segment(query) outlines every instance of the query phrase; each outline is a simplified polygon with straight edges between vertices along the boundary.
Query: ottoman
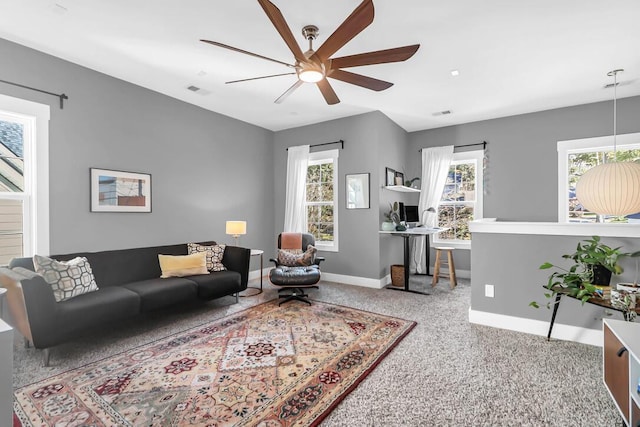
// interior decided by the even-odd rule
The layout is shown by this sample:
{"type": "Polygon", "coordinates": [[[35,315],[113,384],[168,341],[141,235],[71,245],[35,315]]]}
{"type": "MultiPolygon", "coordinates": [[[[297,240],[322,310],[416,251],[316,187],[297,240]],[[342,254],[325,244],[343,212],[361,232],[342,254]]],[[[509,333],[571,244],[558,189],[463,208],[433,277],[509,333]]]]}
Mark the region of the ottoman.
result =
{"type": "Polygon", "coordinates": [[[320,271],[316,264],[311,266],[296,266],[294,267],[280,266],[273,268],[269,273],[269,280],[275,285],[280,287],[279,292],[280,298],[285,299],[278,304],[280,305],[291,300],[296,300],[304,302],[311,305],[311,302],[306,298],[308,296],[303,289],[319,287],[314,285],[319,282],[321,276],[320,271]]]}

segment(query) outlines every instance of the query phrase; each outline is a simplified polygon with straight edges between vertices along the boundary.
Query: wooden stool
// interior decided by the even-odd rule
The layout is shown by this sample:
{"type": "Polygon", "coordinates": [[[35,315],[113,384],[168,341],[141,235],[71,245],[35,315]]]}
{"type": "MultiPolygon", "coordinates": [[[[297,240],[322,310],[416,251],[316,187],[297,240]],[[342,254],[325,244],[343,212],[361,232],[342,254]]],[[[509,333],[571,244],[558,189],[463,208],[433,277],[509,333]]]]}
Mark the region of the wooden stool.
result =
{"type": "Polygon", "coordinates": [[[435,287],[439,280],[440,276],[449,277],[451,290],[457,286],[457,284],[453,254],[455,248],[451,247],[435,247],[436,253],[435,265],[435,269],[432,282],[432,287],[435,287]],[[449,272],[448,276],[445,274],[441,274],[441,264],[445,264],[448,265],[449,272]],[[441,258],[442,252],[447,252],[447,260],[445,261],[441,258]]]}

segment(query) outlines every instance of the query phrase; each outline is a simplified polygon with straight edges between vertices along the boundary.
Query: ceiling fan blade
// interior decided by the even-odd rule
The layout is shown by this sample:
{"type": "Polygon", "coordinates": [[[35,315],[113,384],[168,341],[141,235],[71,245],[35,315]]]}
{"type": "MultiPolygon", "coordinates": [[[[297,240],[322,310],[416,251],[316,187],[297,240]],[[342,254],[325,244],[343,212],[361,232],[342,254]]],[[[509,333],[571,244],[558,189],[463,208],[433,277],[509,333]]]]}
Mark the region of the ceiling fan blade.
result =
{"type": "Polygon", "coordinates": [[[288,67],[295,68],[294,64],[290,64],[274,59],[257,54],[241,49],[233,47],[228,45],[213,41],[201,39],[200,41],[216,46],[231,50],[237,52],[245,54],[277,63],[284,65],[288,67]]]}
{"type": "Polygon", "coordinates": [[[341,70],[332,70],[328,77],[359,86],[376,91],[383,91],[393,86],[393,83],[388,82],[373,78],[362,75],[341,70]]]}
{"type": "Polygon", "coordinates": [[[257,80],[270,78],[275,77],[290,75],[294,75],[297,73],[284,73],[280,74],[277,74],[258,77],[229,81],[225,82],[225,84],[229,84],[243,82],[257,80]]]}
{"type": "Polygon", "coordinates": [[[420,44],[413,45],[383,50],[381,50],[336,58],[331,60],[331,67],[336,69],[377,64],[399,62],[404,61],[412,57],[420,47],[420,44]]]}
{"type": "Polygon", "coordinates": [[[282,103],[285,99],[299,87],[304,83],[303,81],[299,80],[298,80],[288,89],[279,97],[274,101],[274,103],[278,104],[282,103]]]}
{"type": "Polygon", "coordinates": [[[327,103],[327,104],[331,105],[338,104],[340,101],[337,95],[330,84],[326,78],[316,83],[327,103]]]}
{"type": "Polygon", "coordinates": [[[258,1],[276,29],[287,45],[297,61],[304,62],[307,60],[291,31],[284,17],[279,9],[272,3],[268,0],[258,0],[258,1]]]}
{"type": "Polygon", "coordinates": [[[374,8],[372,0],[364,0],[351,14],[329,37],[316,52],[314,56],[317,56],[323,63],[332,55],[373,22],[374,16],[374,8]]]}

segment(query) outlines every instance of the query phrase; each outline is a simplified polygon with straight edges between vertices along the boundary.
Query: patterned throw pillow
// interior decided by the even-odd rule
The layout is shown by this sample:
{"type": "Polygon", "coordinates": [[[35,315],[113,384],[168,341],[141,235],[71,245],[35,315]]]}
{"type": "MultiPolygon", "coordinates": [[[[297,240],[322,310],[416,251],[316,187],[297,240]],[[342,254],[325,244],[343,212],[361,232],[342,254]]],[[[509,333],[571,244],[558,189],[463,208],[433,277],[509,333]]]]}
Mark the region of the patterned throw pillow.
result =
{"type": "Polygon", "coordinates": [[[313,245],[308,245],[307,249],[303,254],[301,250],[286,250],[280,249],[278,252],[278,263],[282,265],[291,267],[300,266],[309,266],[313,264],[315,260],[315,256],[317,249],[313,245]]]}
{"type": "Polygon", "coordinates": [[[205,252],[206,254],[206,258],[207,270],[212,271],[223,271],[227,268],[222,264],[222,260],[224,253],[226,245],[204,245],[197,243],[188,243],[188,253],[191,254],[205,252]]]}
{"type": "Polygon", "coordinates": [[[44,277],[45,281],[52,287],[55,299],[58,302],[64,301],[76,296],[98,290],[92,270],[87,258],[83,257],[77,257],[71,260],[64,262],[55,260],[44,256],[34,255],[33,261],[36,272],[44,277]]]}
{"type": "Polygon", "coordinates": [[[178,277],[182,277],[209,273],[206,267],[206,253],[195,253],[197,254],[185,255],[176,255],[178,256],[158,254],[159,263],[162,273],[160,278],[178,277]]]}

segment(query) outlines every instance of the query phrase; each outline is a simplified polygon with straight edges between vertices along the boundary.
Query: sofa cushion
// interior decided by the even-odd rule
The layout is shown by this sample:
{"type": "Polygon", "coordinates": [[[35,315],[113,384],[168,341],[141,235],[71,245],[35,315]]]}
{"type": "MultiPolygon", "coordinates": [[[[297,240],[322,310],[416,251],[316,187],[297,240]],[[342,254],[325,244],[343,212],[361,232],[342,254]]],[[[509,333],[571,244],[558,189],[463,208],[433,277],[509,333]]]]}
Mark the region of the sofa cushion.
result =
{"type": "Polygon", "coordinates": [[[35,271],[43,276],[46,282],[52,287],[55,299],[59,302],[87,293],[97,291],[98,289],[90,264],[86,258],[82,257],[77,257],[65,262],[52,259],[44,256],[34,255],[33,259],[35,271]]]}
{"type": "Polygon", "coordinates": [[[208,271],[223,271],[227,269],[222,262],[226,245],[204,245],[196,243],[187,243],[189,255],[190,254],[198,253],[202,252],[206,253],[206,262],[208,271]]]}
{"type": "Polygon", "coordinates": [[[162,273],[160,277],[162,278],[177,277],[183,277],[198,274],[207,274],[208,272],[206,264],[206,253],[202,252],[189,255],[169,255],[159,254],[158,258],[162,273]]]}
{"type": "Polygon", "coordinates": [[[90,262],[96,281],[101,288],[111,286],[115,286],[160,277],[161,271],[158,260],[158,254],[175,255],[187,255],[187,244],[174,245],[95,252],[88,252],[51,256],[58,260],[67,260],[79,256],[86,257],[90,262]]]}
{"type": "Polygon", "coordinates": [[[215,272],[205,275],[199,275],[191,276],[188,278],[198,284],[198,297],[204,299],[212,299],[220,297],[242,291],[241,286],[241,274],[236,272],[227,270],[225,271],[215,272]]]}
{"type": "Polygon", "coordinates": [[[122,286],[136,293],[140,296],[141,304],[141,311],[144,312],[196,299],[197,293],[197,286],[195,282],[186,278],[174,278],[161,279],[159,278],[133,282],[122,286]]]}
{"type": "Polygon", "coordinates": [[[81,295],[65,301],[58,303],[55,319],[51,319],[51,332],[42,334],[45,341],[38,343],[42,347],[47,347],[49,343],[45,342],[50,337],[55,338],[51,345],[76,335],[92,327],[110,324],[114,321],[137,315],[140,310],[140,298],[136,293],[121,287],[112,287],[110,288],[102,288],[97,291],[81,295]]]}

